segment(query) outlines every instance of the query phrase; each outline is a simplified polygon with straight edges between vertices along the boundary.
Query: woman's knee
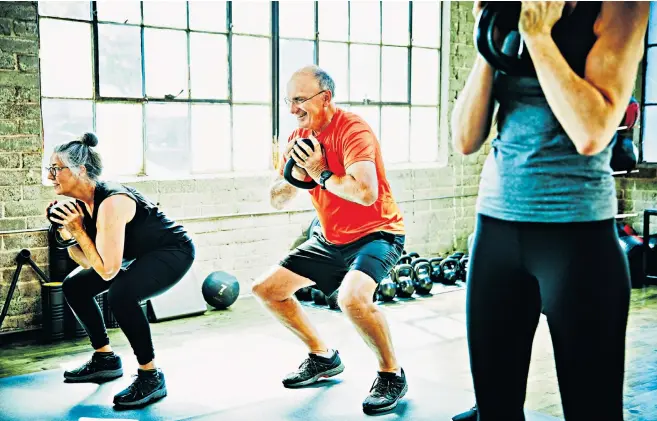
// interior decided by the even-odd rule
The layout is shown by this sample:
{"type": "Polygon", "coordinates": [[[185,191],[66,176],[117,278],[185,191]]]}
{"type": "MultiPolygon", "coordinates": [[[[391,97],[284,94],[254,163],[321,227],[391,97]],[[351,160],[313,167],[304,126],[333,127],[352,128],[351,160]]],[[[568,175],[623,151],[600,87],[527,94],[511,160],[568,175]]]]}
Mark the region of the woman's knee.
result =
{"type": "Polygon", "coordinates": [[[80,268],[78,268],[72,272],[63,280],[62,285],[62,290],[64,295],[68,301],[84,293],[88,288],[84,288],[88,286],[88,284],[90,275],[89,270],[80,268]]]}
{"type": "Polygon", "coordinates": [[[113,310],[114,312],[118,311],[127,305],[130,306],[136,304],[138,305],[140,300],[136,297],[135,292],[127,286],[120,285],[116,283],[110,287],[107,294],[107,298],[109,305],[113,310]]]}

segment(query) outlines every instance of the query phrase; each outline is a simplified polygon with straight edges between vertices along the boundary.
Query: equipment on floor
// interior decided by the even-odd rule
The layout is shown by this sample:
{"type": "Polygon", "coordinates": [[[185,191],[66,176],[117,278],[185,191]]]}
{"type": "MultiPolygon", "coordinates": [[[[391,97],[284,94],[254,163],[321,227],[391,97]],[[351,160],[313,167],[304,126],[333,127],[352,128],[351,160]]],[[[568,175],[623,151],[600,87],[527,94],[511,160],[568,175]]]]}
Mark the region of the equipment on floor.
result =
{"type": "Polygon", "coordinates": [[[521,1],[500,1],[498,2],[486,2],[477,18],[475,25],[475,44],[478,51],[491,66],[502,73],[512,76],[535,76],[535,70],[528,51],[519,33],[518,25],[521,7],[521,1]]]}
{"type": "Polygon", "coordinates": [[[36,264],[32,259],[30,251],[26,249],[22,249],[17,255],[15,259],[17,265],[12,278],[2,310],[0,314],[0,328],[9,310],[10,303],[18,283],[20,272],[26,263],[34,270],[42,282],[42,330],[44,342],[50,342],[56,339],[60,339],[64,337],[64,306],[66,305],[61,287],[62,282],[52,282],[49,278],[36,264]]]}
{"type": "Polygon", "coordinates": [[[433,283],[443,283],[443,275],[442,268],[440,265],[443,259],[442,257],[434,257],[429,260],[431,268],[431,272],[430,276],[433,283]]]}
{"type": "Polygon", "coordinates": [[[220,271],[215,271],[208,275],[203,282],[202,287],[202,293],[205,300],[208,304],[216,309],[221,310],[228,308],[236,301],[239,295],[240,289],[239,283],[236,277],[228,273],[220,271]]]}
{"type": "Polygon", "coordinates": [[[420,295],[429,295],[433,287],[433,282],[430,277],[432,271],[431,266],[428,259],[423,258],[416,258],[411,263],[413,270],[413,285],[416,292],[420,295]]]}
{"type": "Polygon", "coordinates": [[[295,292],[295,294],[296,298],[300,301],[312,301],[312,288],[310,287],[303,287],[295,292]]]}
{"type": "Polygon", "coordinates": [[[389,273],[387,277],[382,280],[378,285],[376,295],[377,299],[384,302],[388,302],[393,300],[397,293],[397,285],[389,273]]]}
{"type": "Polygon", "coordinates": [[[460,278],[460,267],[458,258],[453,255],[444,259],[440,262],[440,266],[442,270],[443,276],[442,282],[447,285],[454,285],[460,278]]]}
{"type": "Polygon", "coordinates": [[[311,292],[312,300],[315,304],[319,305],[323,305],[325,306],[328,304],[326,299],[326,295],[320,290],[313,288],[311,292]]]}
{"type": "MultiPolygon", "coordinates": [[[[206,305],[207,300],[204,296],[203,287],[201,282],[202,276],[196,266],[192,266],[179,282],[163,293],[142,302],[142,308],[148,306],[149,320],[153,322],[159,322],[176,318],[193,316],[205,313],[209,309],[206,305]],[[201,288],[201,294],[198,293],[201,288]]],[[[239,292],[239,284],[237,284],[235,298],[231,297],[223,298],[226,303],[230,300],[234,300],[239,292]]],[[[124,264],[127,268],[131,262],[127,260],[124,264]]]]}
{"type": "Polygon", "coordinates": [[[470,257],[467,253],[459,260],[459,267],[460,271],[459,278],[460,280],[465,282],[467,278],[467,273],[469,265],[469,261],[470,257]]]}
{"type": "MultiPolygon", "coordinates": [[[[293,167],[297,164],[294,160],[290,158],[287,162],[284,169],[284,176],[285,180],[292,185],[299,188],[304,189],[312,189],[318,185],[314,180],[306,181],[297,180],[292,174],[293,167]]],[[[310,139],[303,138],[301,139],[297,139],[296,142],[303,141],[314,151],[314,147],[310,139]]]]}
{"type": "Polygon", "coordinates": [[[58,248],[62,249],[66,249],[75,245],[77,245],[77,241],[73,238],[66,240],[64,240],[61,236],[59,229],[63,226],[58,223],[51,220],[50,217],[53,216],[52,210],[56,205],[56,203],[52,203],[47,209],[47,213],[50,224],[49,228],[48,233],[49,242],[58,248]]]}
{"type": "Polygon", "coordinates": [[[406,263],[402,263],[395,266],[393,270],[397,286],[397,296],[401,298],[410,298],[413,294],[415,290],[412,279],[413,275],[413,268],[410,264],[406,263]]]}
{"type": "Polygon", "coordinates": [[[327,297],[326,300],[329,307],[330,308],[334,310],[339,310],[340,308],[338,303],[338,299],[339,289],[337,289],[337,290],[327,297]]]}

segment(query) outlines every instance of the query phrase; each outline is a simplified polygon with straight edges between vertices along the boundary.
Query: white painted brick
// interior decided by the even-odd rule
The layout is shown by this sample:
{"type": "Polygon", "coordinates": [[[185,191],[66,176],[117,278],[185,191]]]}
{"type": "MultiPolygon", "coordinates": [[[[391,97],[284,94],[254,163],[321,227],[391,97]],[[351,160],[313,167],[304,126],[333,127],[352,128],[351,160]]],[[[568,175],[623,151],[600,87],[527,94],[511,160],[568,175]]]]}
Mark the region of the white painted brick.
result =
{"type": "Polygon", "coordinates": [[[257,176],[252,177],[236,177],[234,180],[234,186],[235,190],[250,189],[259,189],[268,192],[269,188],[273,181],[275,177],[257,176]]]}
{"type": "Polygon", "coordinates": [[[235,230],[239,229],[248,228],[255,226],[255,217],[250,215],[243,216],[234,216],[223,218],[221,220],[220,226],[220,230],[235,230]]]}
{"type": "Polygon", "coordinates": [[[315,216],[317,212],[313,211],[303,212],[295,212],[290,214],[289,222],[292,224],[299,224],[304,225],[307,227],[315,216]]]}
{"type": "Polygon", "coordinates": [[[290,224],[290,215],[287,213],[281,213],[277,214],[261,215],[253,217],[254,222],[254,226],[261,227],[268,227],[273,226],[286,225],[290,224]]]}
{"type": "Polygon", "coordinates": [[[229,203],[227,204],[205,205],[201,205],[201,211],[203,216],[207,216],[224,215],[233,214],[237,213],[237,207],[235,203],[229,203]]]}
{"type": "Polygon", "coordinates": [[[235,190],[235,200],[242,202],[265,202],[269,203],[270,199],[269,191],[259,187],[259,188],[241,189],[235,190]]]}
{"type": "Polygon", "coordinates": [[[261,202],[237,202],[235,205],[236,213],[251,213],[270,212],[274,210],[270,205],[269,201],[263,201],[261,202]]]}
{"type": "Polygon", "coordinates": [[[158,189],[159,193],[191,193],[195,191],[196,185],[194,180],[164,180],[158,182],[158,189]]]}
{"type": "Polygon", "coordinates": [[[194,206],[188,207],[190,206],[186,206],[182,209],[184,209],[184,217],[198,217],[202,215],[201,207],[199,206],[194,206]]]}
{"type": "Polygon", "coordinates": [[[223,178],[201,179],[194,180],[196,186],[195,191],[199,193],[206,194],[220,195],[229,191],[233,191],[235,188],[234,178],[230,177],[223,178]]]}

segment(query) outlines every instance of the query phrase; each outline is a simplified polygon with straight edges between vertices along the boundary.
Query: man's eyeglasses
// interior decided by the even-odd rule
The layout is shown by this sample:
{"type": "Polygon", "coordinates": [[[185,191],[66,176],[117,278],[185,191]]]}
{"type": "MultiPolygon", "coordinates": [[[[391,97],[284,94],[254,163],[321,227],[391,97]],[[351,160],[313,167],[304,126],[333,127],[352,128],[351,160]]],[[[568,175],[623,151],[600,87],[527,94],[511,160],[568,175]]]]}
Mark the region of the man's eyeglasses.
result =
{"type": "Polygon", "coordinates": [[[62,170],[70,167],[63,167],[51,166],[49,167],[45,167],[45,169],[52,177],[56,177],[59,172],[60,174],[62,170]]]}
{"type": "Polygon", "coordinates": [[[308,98],[301,98],[297,97],[292,99],[286,98],[284,98],[285,103],[289,106],[289,105],[294,104],[298,106],[311,99],[324,92],[325,92],[325,90],[321,90],[323,91],[320,91],[314,95],[308,98]]]}

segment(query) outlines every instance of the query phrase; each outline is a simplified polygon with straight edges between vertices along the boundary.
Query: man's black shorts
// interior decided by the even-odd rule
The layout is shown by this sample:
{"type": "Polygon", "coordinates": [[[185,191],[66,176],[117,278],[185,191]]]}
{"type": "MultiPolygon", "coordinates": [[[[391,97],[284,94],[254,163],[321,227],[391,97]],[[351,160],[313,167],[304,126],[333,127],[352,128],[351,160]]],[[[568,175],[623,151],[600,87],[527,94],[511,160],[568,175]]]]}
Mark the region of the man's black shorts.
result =
{"type": "Polygon", "coordinates": [[[347,272],[351,270],[358,270],[368,275],[377,283],[384,279],[398,261],[404,249],[405,235],[399,235],[381,231],[369,234],[351,243],[343,245],[335,245],[328,242],[321,233],[316,231],[311,238],[293,250],[280,262],[281,266],[301,276],[308,278],[316,283],[315,287],[330,296],[340,285],[347,272]]]}

